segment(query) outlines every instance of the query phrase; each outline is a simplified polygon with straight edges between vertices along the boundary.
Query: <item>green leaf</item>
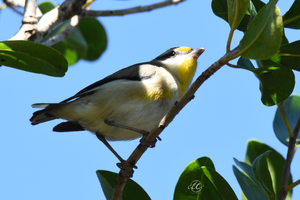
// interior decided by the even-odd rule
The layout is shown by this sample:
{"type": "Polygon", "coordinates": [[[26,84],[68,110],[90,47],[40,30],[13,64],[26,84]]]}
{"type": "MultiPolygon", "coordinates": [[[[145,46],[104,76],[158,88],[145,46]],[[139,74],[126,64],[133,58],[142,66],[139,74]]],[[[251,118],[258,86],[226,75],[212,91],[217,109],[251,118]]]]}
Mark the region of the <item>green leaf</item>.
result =
{"type": "Polygon", "coordinates": [[[291,7],[283,17],[283,21],[284,27],[296,29],[300,29],[300,11],[299,13],[300,7],[300,0],[295,0],[292,6],[291,7]]]}
{"type": "MultiPolygon", "coordinates": [[[[300,96],[296,95],[292,95],[286,100],[284,102],[282,106],[284,110],[292,130],[294,130],[295,127],[298,120],[300,116],[300,96]]],[[[277,137],[284,145],[288,146],[289,139],[289,135],[288,132],[278,108],[277,108],[275,116],[273,123],[273,128],[275,133],[277,137]]],[[[296,140],[296,144],[300,145],[300,135],[299,133],[296,140]]]]}
{"type": "Polygon", "coordinates": [[[249,200],[268,200],[268,199],[265,195],[262,189],[257,185],[255,181],[250,178],[243,173],[238,170],[235,166],[233,166],[233,170],[236,178],[244,194],[247,198],[249,200]]]}
{"type": "Polygon", "coordinates": [[[106,33],[104,28],[98,20],[94,18],[82,18],[80,21],[78,26],[88,46],[86,55],[82,57],[83,59],[91,61],[98,59],[105,50],[107,46],[107,38],[106,33]]]}
{"type": "Polygon", "coordinates": [[[44,45],[32,42],[26,41],[2,41],[0,44],[0,65],[4,65],[18,69],[36,73],[39,73],[51,76],[60,77],[64,76],[68,68],[67,60],[59,52],[52,48],[44,45]]]}
{"type": "MultiPolygon", "coordinates": [[[[86,55],[88,51],[88,45],[86,41],[79,28],[75,27],[74,29],[66,39],[53,45],[52,47],[56,49],[63,54],[66,58],[68,62],[69,66],[75,64],[80,59],[86,56],[86,55]]],[[[63,32],[70,22],[70,20],[66,20],[61,24],[53,31],[40,41],[40,43],[42,43],[46,41],[50,38],[63,32]]],[[[51,2],[46,1],[48,2],[43,2],[39,5],[40,10],[41,8],[42,13],[45,13],[53,9],[53,8],[57,6],[51,2]]]]}
{"type": "Polygon", "coordinates": [[[267,4],[261,9],[253,20],[250,24],[241,41],[240,48],[241,53],[244,58],[255,59],[267,59],[271,57],[276,54],[280,47],[282,39],[283,31],[282,19],[279,8],[275,5],[278,0],[270,0],[268,4],[267,4]]]}
{"type": "Polygon", "coordinates": [[[228,21],[232,30],[236,29],[242,20],[246,12],[249,5],[249,0],[227,0],[228,12],[228,21]]]}
{"type": "MultiPolygon", "coordinates": [[[[248,142],[247,149],[245,159],[245,163],[251,165],[258,156],[269,150],[273,151],[272,152],[267,158],[269,169],[272,179],[273,183],[273,187],[276,195],[277,196],[280,189],[280,186],[282,178],[283,170],[285,162],[285,160],[281,154],[280,154],[274,149],[267,145],[255,140],[251,140],[248,142]]],[[[290,200],[292,195],[292,194],[293,193],[289,192],[286,200],[290,200]]],[[[292,182],[292,178],[290,174],[289,183],[290,185],[292,182]]]]}
{"type": "Polygon", "coordinates": [[[69,66],[74,64],[80,59],[86,55],[88,48],[88,46],[78,27],[75,27],[71,34],[64,40],[60,42],[53,45],[52,47],[56,49],[63,54],[66,58],[68,62],[69,66]]]}
{"type": "MultiPolygon", "coordinates": [[[[227,22],[228,22],[228,11],[227,0],[212,0],[212,5],[211,3],[212,9],[215,15],[223,19],[227,22]]],[[[251,17],[251,13],[253,14],[251,7],[249,6],[246,13],[245,14],[242,20],[239,24],[237,28],[237,29],[242,31],[245,32],[250,21],[251,17]]]]}
{"type": "Polygon", "coordinates": [[[237,63],[238,65],[239,66],[243,68],[250,69],[255,69],[254,65],[252,63],[249,59],[246,59],[242,57],[240,57],[237,63]]]}
{"type": "Polygon", "coordinates": [[[269,150],[262,154],[257,157],[254,161],[252,165],[252,167],[254,174],[256,178],[261,184],[266,192],[268,196],[268,199],[275,199],[275,193],[273,189],[272,180],[268,167],[267,157],[271,151],[269,150]]]}
{"type": "Polygon", "coordinates": [[[234,158],[235,163],[248,175],[250,179],[251,179],[255,182],[256,182],[257,185],[262,188],[262,186],[260,182],[256,180],[254,173],[252,169],[251,165],[247,164],[248,163],[241,162],[234,158]]]}
{"type": "Polygon", "coordinates": [[[205,166],[214,169],[214,166],[212,161],[207,157],[203,157],[198,159],[191,162],[184,170],[180,176],[176,185],[174,193],[174,200],[179,200],[183,199],[188,200],[192,200],[197,199],[197,196],[201,193],[202,193],[203,186],[206,187],[205,190],[208,191],[210,187],[209,188],[207,184],[211,184],[209,180],[204,174],[201,168],[203,166],[205,166]],[[205,181],[205,185],[204,184],[205,181]]]}
{"type": "MultiPolygon", "coordinates": [[[[103,191],[105,195],[106,199],[112,199],[114,187],[114,184],[117,178],[118,174],[109,171],[101,170],[97,170],[96,173],[100,182],[103,191]]],[[[141,186],[140,186],[134,181],[132,179],[128,179],[123,191],[123,196],[122,200],[128,200],[137,199],[150,200],[150,198],[148,195],[141,186]]]]}
{"type": "MultiPolygon", "coordinates": [[[[201,169],[202,169],[204,174],[209,180],[214,188],[216,192],[222,200],[238,200],[234,192],[226,180],[218,173],[213,169],[208,167],[202,166],[201,169]]],[[[206,190],[208,188],[206,187],[202,190],[206,190]]],[[[201,195],[198,196],[201,197],[201,195]]],[[[201,199],[203,198],[198,198],[201,199]]]]}
{"type": "Polygon", "coordinates": [[[249,23],[252,21],[257,14],[257,11],[254,5],[251,0],[250,1],[249,6],[247,10],[247,13],[249,13],[251,17],[249,23]]]}
{"type": "Polygon", "coordinates": [[[259,0],[251,0],[255,7],[257,12],[260,10],[261,10],[262,7],[266,5],[265,3],[259,0]]]}
{"type": "Polygon", "coordinates": [[[294,88],[295,82],[295,77],[293,71],[289,68],[282,66],[263,66],[259,68],[251,68],[243,66],[244,64],[240,61],[238,64],[240,67],[248,70],[253,72],[259,79],[261,83],[260,87],[262,95],[261,100],[263,104],[267,106],[271,106],[282,102],[289,97],[289,96],[292,92],[294,88]]]}
{"type": "Polygon", "coordinates": [[[57,6],[57,5],[49,1],[43,1],[45,2],[41,2],[38,6],[42,13],[44,14],[50,11],[57,6]]]}
{"type": "MultiPolygon", "coordinates": [[[[275,62],[277,65],[275,66],[285,66],[295,70],[300,71],[300,40],[281,46],[278,53],[269,60],[273,61],[273,67],[275,62]]],[[[270,61],[268,60],[261,60],[261,61],[264,66],[269,65],[270,65],[270,61]]]]}

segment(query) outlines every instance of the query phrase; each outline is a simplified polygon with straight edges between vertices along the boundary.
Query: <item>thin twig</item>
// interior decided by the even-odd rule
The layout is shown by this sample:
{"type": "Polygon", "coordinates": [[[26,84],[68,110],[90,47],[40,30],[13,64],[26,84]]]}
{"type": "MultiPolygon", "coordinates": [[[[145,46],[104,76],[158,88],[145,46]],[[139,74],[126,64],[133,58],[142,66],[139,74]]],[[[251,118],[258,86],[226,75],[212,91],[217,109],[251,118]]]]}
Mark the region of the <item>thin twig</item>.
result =
{"type": "Polygon", "coordinates": [[[49,46],[51,46],[61,41],[62,41],[68,37],[72,32],[78,24],[79,22],[79,17],[80,16],[76,15],[72,17],[69,24],[68,25],[61,33],[49,38],[49,39],[42,43],[43,44],[49,46]]]}
{"type": "Polygon", "coordinates": [[[147,12],[156,9],[164,7],[171,5],[175,5],[184,1],[186,0],[166,0],[161,2],[160,2],[145,6],[139,6],[131,8],[126,9],[114,10],[97,11],[91,10],[83,10],[81,14],[82,17],[90,17],[109,16],[123,16],[129,14],[139,13],[142,12],[147,12]]]}
{"type": "Polygon", "coordinates": [[[285,166],[284,166],[282,179],[280,189],[278,196],[278,200],[285,200],[287,195],[287,191],[285,191],[288,185],[288,179],[289,181],[291,162],[292,162],[295,151],[295,145],[298,133],[299,133],[300,127],[300,118],[299,118],[294,129],[293,133],[293,137],[290,137],[289,142],[287,156],[285,166]]]}
{"type": "MultiPolygon", "coordinates": [[[[181,110],[186,104],[194,98],[195,93],[201,85],[219,69],[227,63],[222,63],[219,61],[225,58],[230,57],[239,52],[239,46],[230,52],[226,53],[221,59],[213,64],[200,75],[193,83],[185,94],[171,109],[164,117],[161,121],[159,126],[150,132],[149,136],[145,139],[145,143],[150,143],[155,140],[158,135],[162,132],[181,110]]],[[[114,193],[113,196],[113,200],[118,200],[122,198],[122,194],[128,177],[124,176],[132,170],[132,166],[134,166],[148,148],[149,146],[143,143],[140,143],[133,152],[124,164],[123,168],[120,170],[119,175],[115,183],[114,193]]]]}

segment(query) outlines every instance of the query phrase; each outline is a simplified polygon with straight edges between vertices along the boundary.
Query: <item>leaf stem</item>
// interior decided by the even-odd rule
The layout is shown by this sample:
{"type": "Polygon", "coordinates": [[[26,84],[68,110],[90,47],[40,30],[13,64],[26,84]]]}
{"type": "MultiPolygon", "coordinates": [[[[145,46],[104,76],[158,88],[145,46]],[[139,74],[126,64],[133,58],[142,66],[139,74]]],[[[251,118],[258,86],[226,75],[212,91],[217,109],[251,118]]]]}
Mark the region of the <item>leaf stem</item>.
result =
{"type": "Polygon", "coordinates": [[[295,182],[291,184],[287,187],[285,189],[286,194],[288,192],[298,185],[300,184],[300,179],[295,182]]]}
{"type": "Polygon", "coordinates": [[[231,42],[233,37],[234,29],[231,28],[230,31],[228,38],[226,47],[226,51],[227,53],[230,52],[230,48],[231,42]]]}
{"type": "Polygon", "coordinates": [[[290,23],[299,19],[300,19],[300,16],[295,17],[284,21],[283,20],[283,25],[284,27],[288,25],[290,23]]]}
{"type": "Polygon", "coordinates": [[[234,65],[229,63],[225,64],[229,66],[229,67],[236,68],[241,68],[237,65],[234,65]]]}
{"type": "Polygon", "coordinates": [[[291,127],[285,113],[283,108],[282,105],[283,104],[278,104],[278,108],[282,117],[288,132],[290,140],[294,137],[293,134],[291,127]]]}

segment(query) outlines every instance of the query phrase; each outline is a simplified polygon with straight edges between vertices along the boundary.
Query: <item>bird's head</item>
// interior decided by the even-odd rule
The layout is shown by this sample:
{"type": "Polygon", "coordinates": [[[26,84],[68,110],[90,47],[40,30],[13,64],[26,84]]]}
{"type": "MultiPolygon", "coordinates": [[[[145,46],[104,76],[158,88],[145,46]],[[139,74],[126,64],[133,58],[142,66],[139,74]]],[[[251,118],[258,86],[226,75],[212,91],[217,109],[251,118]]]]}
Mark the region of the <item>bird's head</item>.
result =
{"type": "Polygon", "coordinates": [[[175,47],[168,50],[157,57],[153,60],[152,61],[158,62],[162,64],[180,83],[179,87],[180,91],[180,96],[182,96],[191,82],[195,73],[197,66],[197,60],[200,55],[204,52],[204,48],[201,48],[193,49],[189,47],[175,47]]]}

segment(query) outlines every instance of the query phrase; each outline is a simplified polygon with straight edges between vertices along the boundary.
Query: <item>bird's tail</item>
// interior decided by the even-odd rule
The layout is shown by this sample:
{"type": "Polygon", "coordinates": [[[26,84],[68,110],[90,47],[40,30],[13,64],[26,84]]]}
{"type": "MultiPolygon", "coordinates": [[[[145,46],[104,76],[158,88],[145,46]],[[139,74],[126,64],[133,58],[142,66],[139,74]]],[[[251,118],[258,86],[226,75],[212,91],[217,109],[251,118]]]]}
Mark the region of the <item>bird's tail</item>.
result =
{"type": "Polygon", "coordinates": [[[50,113],[53,108],[57,108],[57,107],[62,104],[54,103],[38,103],[31,106],[34,108],[43,108],[45,109],[34,112],[32,117],[30,119],[32,125],[35,125],[44,122],[49,121],[55,119],[57,119],[58,118],[50,113]]]}

